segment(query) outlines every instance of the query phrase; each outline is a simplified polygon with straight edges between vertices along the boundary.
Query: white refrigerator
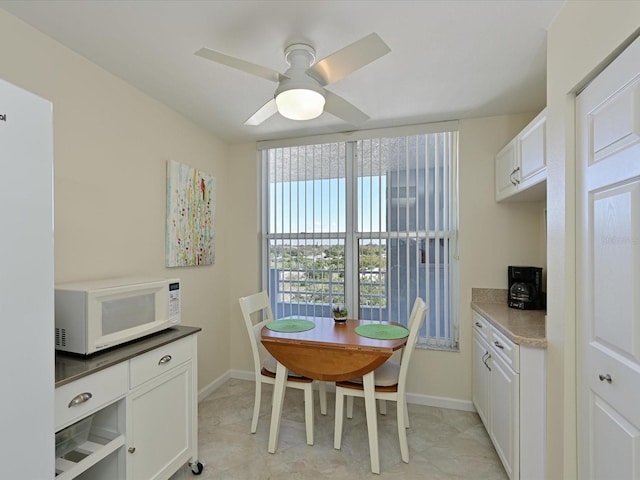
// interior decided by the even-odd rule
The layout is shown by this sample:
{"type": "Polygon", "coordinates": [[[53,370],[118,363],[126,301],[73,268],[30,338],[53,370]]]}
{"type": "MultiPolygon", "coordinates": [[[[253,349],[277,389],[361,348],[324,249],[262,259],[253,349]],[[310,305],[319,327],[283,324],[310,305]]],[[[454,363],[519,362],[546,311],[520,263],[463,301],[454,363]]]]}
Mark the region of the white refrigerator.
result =
{"type": "Polygon", "coordinates": [[[0,251],[0,336],[2,343],[0,350],[0,479],[46,480],[55,478],[54,447],[54,260],[53,237],[53,147],[52,106],[50,102],[0,79],[0,251]]]}

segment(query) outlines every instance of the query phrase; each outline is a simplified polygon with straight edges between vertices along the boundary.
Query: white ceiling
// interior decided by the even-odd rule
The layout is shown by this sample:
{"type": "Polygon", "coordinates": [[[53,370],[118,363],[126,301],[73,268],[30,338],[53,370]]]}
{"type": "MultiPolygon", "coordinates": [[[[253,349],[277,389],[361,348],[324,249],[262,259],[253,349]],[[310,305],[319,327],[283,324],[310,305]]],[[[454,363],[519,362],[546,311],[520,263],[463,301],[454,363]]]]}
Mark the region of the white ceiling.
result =
{"type": "Polygon", "coordinates": [[[302,0],[298,1],[212,1],[50,0],[12,1],[0,0],[0,8],[4,9],[204,127],[229,143],[354,130],[352,126],[326,112],[311,121],[297,122],[275,115],[258,127],[243,126],[244,121],[273,96],[276,84],[193,55],[202,46],[282,72],[288,67],[283,58],[283,48],[292,43],[308,43],[315,48],[319,60],[374,31],[390,46],[392,52],[328,87],[371,117],[361,128],[365,129],[503,114],[538,111],[544,108],[546,91],[546,32],[565,0],[361,1],[302,0]]]}

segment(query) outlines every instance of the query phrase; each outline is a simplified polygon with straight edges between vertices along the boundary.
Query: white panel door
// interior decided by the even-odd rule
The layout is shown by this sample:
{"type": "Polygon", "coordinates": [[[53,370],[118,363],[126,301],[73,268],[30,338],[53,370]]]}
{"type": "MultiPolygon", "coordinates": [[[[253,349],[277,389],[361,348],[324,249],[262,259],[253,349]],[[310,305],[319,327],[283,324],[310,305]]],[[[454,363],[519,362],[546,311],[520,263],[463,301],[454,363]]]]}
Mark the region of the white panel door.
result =
{"type": "Polygon", "coordinates": [[[577,204],[578,218],[577,298],[579,339],[579,443],[579,478],[599,480],[640,480],[640,40],[636,40],[577,97],[577,204]]]}

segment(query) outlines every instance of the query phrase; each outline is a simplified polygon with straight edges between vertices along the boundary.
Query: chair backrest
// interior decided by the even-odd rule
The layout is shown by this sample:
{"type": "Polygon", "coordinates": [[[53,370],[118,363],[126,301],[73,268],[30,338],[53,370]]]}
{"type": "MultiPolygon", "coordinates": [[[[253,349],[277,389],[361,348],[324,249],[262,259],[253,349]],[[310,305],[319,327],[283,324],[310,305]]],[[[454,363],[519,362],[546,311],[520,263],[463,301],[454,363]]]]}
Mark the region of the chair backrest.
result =
{"type": "Polygon", "coordinates": [[[258,375],[261,369],[260,345],[261,331],[263,326],[268,322],[273,320],[273,316],[267,291],[263,291],[256,294],[240,298],[239,302],[251,343],[254,362],[255,373],[258,375]],[[254,324],[251,317],[258,312],[261,313],[259,321],[254,324]]]}
{"type": "Polygon", "coordinates": [[[417,342],[419,332],[425,319],[428,308],[426,304],[422,298],[417,297],[414,303],[410,316],[408,324],[409,330],[409,336],[401,357],[399,377],[398,381],[399,389],[404,387],[411,358],[417,342]]]}

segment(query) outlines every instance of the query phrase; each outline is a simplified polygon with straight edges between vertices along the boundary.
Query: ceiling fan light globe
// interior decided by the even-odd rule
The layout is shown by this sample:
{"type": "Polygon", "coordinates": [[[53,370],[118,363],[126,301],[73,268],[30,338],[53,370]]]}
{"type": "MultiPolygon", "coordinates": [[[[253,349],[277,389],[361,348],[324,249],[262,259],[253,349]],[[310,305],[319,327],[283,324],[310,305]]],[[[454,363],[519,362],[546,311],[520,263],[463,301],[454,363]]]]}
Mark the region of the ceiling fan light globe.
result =
{"type": "Polygon", "coordinates": [[[320,93],[314,90],[299,88],[297,89],[291,89],[283,91],[277,94],[275,99],[279,113],[285,117],[294,120],[308,120],[316,118],[323,113],[325,102],[325,97],[320,93]]]}

